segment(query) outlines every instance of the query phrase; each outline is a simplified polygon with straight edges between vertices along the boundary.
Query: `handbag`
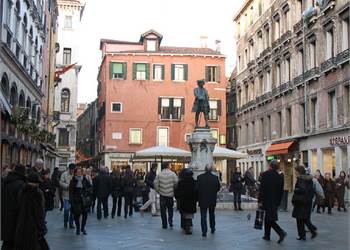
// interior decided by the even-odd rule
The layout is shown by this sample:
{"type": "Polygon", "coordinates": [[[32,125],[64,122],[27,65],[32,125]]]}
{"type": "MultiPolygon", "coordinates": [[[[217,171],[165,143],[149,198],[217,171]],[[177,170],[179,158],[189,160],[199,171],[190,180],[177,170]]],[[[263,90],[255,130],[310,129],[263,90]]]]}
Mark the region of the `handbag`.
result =
{"type": "Polygon", "coordinates": [[[255,222],[254,223],[254,227],[255,229],[262,230],[263,226],[264,217],[265,215],[265,211],[260,209],[259,208],[256,212],[255,222]]]}
{"type": "Polygon", "coordinates": [[[91,200],[90,196],[86,193],[82,195],[82,204],[83,208],[87,208],[91,207],[92,203],[92,198],[91,200]]]}

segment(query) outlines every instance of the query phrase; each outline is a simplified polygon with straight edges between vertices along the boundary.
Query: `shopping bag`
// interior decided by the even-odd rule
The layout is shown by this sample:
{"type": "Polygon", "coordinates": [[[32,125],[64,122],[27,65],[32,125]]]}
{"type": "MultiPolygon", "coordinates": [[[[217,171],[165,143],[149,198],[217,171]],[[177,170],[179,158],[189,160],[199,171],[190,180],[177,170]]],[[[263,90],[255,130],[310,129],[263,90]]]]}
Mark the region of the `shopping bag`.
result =
{"type": "Polygon", "coordinates": [[[262,230],[263,226],[263,224],[265,212],[264,210],[258,209],[256,212],[256,214],[254,226],[255,229],[262,230]]]}

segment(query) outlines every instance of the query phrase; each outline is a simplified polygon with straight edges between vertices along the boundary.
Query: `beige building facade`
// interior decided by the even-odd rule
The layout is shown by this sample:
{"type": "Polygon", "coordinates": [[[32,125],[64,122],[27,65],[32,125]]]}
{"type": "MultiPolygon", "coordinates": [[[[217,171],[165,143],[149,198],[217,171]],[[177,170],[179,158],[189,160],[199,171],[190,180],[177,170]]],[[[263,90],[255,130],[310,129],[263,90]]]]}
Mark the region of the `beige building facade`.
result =
{"type": "Polygon", "coordinates": [[[236,116],[237,150],[248,153],[249,157],[236,162],[244,170],[250,167],[254,167],[256,177],[267,167],[268,159],[277,159],[286,175],[286,188],[291,189],[294,177],[292,167],[299,163],[308,166],[314,171],[319,168],[323,173],[330,172],[337,177],[341,170],[349,171],[350,157],[349,127],[350,123],[349,106],[349,83],[350,79],[349,56],[349,2],[345,0],[332,1],[322,0],[315,1],[309,0],[281,0],[272,1],[253,0],[246,1],[234,18],[236,24],[237,52],[237,73],[234,77],[236,81],[236,116]]]}

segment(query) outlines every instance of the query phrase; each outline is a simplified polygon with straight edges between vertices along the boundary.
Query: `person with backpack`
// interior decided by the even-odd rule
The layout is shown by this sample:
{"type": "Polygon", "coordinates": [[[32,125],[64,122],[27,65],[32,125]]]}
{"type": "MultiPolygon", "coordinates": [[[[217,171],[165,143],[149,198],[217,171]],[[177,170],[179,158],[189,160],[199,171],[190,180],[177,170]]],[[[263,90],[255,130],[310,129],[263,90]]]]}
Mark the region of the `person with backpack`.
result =
{"type": "Polygon", "coordinates": [[[292,199],[292,203],[294,207],[293,210],[292,215],[296,220],[297,224],[298,236],[297,240],[301,240],[306,241],[305,224],[311,232],[311,238],[315,238],[317,235],[317,228],[312,224],[310,219],[311,217],[312,203],[315,191],[313,178],[311,175],[307,175],[304,167],[299,165],[296,169],[297,178],[292,199]]]}

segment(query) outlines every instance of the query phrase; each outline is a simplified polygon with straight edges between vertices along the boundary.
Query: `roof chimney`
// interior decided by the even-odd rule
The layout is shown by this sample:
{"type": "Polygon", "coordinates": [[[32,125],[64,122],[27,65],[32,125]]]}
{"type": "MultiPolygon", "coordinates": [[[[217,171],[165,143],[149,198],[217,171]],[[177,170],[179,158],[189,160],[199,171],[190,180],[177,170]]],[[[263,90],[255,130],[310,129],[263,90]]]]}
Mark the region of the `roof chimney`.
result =
{"type": "Polygon", "coordinates": [[[215,51],[219,53],[221,52],[221,40],[215,40],[215,44],[216,46],[215,51]]]}
{"type": "Polygon", "coordinates": [[[200,36],[201,49],[202,48],[208,48],[208,44],[207,43],[208,37],[204,35],[200,36]]]}

